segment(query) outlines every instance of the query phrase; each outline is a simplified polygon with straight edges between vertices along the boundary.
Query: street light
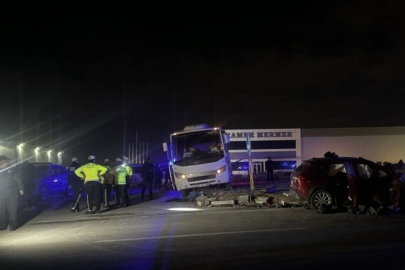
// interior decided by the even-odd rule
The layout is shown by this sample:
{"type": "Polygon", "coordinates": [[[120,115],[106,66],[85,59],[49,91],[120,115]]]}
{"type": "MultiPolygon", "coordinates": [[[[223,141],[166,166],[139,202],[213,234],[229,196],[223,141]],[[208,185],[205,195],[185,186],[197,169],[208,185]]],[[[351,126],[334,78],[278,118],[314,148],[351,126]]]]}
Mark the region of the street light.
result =
{"type": "Polygon", "coordinates": [[[52,162],[52,157],[53,149],[47,151],[48,162],[52,162]]]}
{"type": "Polygon", "coordinates": [[[62,157],[63,151],[59,151],[57,155],[57,160],[58,164],[62,164],[62,157]]]}
{"type": "Polygon", "coordinates": [[[26,145],[25,144],[25,143],[21,143],[16,147],[21,148],[26,145]]]}
{"type": "Polygon", "coordinates": [[[17,150],[18,150],[16,154],[17,154],[16,157],[16,162],[20,162],[19,161],[21,162],[23,158],[23,145],[24,147],[25,143],[19,143],[21,144],[17,145],[17,150]]]}
{"type": "Polygon", "coordinates": [[[40,151],[41,147],[36,147],[34,151],[35,155],[35,161],[38,162],[39,160],[40,151]]]}

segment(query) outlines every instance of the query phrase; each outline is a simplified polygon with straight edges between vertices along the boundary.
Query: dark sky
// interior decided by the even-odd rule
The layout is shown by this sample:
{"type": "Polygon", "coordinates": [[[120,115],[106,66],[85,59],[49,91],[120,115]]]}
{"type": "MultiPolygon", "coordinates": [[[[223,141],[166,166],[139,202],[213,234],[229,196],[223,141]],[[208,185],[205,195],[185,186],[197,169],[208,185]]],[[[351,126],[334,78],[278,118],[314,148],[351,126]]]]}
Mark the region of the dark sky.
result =
{"type": "Polygon", "coordinates": [[[280,4],[260,7],[216,10],[216,7],[186,7],[176,12],[137,9],[133,12],[106,13],[88,12],[60,13],[56,11],[38,15],[11,15],[1,18],[0,71],[1,106],[0,125],[0,137],[63,150],[68,159],[75,155],[84,159],[91,153],[103,158],[122,156],[123,148],[138,136],[138,142],[148,142],[151,156],[157,160],[163,157],[161,143],[167,140],[169,134],[189,124],[205,123],[230,129],[279,128],[321,128],[344,127],[397,126],[404,125],[405,5],[402,1],[372,1],[284,1],[280,4]]]}

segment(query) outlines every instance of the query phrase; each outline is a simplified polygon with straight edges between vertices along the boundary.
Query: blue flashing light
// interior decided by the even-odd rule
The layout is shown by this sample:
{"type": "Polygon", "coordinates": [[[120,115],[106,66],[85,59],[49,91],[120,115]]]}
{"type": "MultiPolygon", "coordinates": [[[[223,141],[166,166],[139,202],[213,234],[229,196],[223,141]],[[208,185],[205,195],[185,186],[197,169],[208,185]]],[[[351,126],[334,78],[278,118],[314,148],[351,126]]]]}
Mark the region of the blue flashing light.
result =
{"type": "Polygon", "coordinates": [[[281,162],[281,167],[285,168],[292,169],[296,168],[296,162],[294,161],[292,162],[281,162]]]}

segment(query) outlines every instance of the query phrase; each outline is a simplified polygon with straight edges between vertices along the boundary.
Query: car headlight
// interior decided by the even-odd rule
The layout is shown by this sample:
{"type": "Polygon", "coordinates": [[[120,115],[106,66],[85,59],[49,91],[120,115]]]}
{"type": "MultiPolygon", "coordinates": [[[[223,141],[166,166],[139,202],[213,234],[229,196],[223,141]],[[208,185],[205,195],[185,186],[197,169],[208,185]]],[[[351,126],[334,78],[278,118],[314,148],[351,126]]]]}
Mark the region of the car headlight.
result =
{"type": "Polygon", "coordinates": [[[226,169],[226,165],[223,166],[215,171],[217,172],[215,173],[219,174],[225,171],[226,169]]]}
{"type": "Polygon", "coordinates": [[[175,173],[176,178],[180,178],[185,179],[186,177],[186,175],[184,174],[179,173],[175,172],[174,175],[175,173]]]}

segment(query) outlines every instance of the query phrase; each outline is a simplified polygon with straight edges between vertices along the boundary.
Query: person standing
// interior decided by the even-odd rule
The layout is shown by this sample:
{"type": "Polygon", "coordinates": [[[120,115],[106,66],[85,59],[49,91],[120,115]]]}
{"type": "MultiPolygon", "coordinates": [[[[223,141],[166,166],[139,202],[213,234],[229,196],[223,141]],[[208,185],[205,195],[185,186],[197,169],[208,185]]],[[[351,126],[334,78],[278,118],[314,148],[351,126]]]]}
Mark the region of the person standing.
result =
{"type": "Polygon", "coordinates": [[[112,172],[114,176],[115,181],[116,199],[116,206],[117,208],[124,207],[129,205],[127,190],[127,176],[128,178],[130,172],[127,165],[123,162],[121,158],[117,158],[116,160],[117,164],[112,170],[112,172]]]}
{"type": "Polygon", "coordinates": [[[84,187],[84,183],[82,179],[75,174],[75,172],[81,165],[79,161],[76,157],[74,157],[70,160],[72,161],[71,165],[67,168],[68,172],[68,177],[67,175],[68,183],[72,188],[74,197],[74,200],[71,208],[71,212],[80,212],[80,207],[79,203],[81,198],[84,187]]]}
{"type": "Polygon", "coordinates": [[[142,189],[141,196],[140,200],[143,201],[144,195],[146,188],[147,187],[148,187],[149,193],[149,200],[153,200],[152,186],[153,184],[154,174],[153,169],[153,165],[152,161],[150,157],[148,157],[144,163],[143,163],[141,171],[142,183],[142,189]]]}
{"type": "Polygon", "coordinates": [[[159,164],[156,164],[154,168],[154,189],[157,190],[157,189],[161,190],[162,182],[162,171],[159,164]]]}
{"type": "Polygon", "coordinates": [[[165,173],[164,178],[164,187],[166,191],[168,188],[167,186],[170,181],[170,176],[169,165],[168,163],[164,170],[165,173]]]}
{"type": "Polygon", "coordinates": [[[116,184],[115,183],[115,178],[114,174],[112,170],[117,166],[118,166],[122,163],[122,159],[120,158],[116,158],[115,163],[111,170],[112,175],[113,173],[114,183],[114,195],[115,207],[117,207],[118,203],[118,199],[119,199],[117,194],[118,192],[117,188],[118,188],[116,184]]]}
{"type": "Polygon", "coordinates": [[[94,155],[90,155],[88,158],[89,163],[82,166],[75,170],[75,174],[83,179],[85,186],[87,194],[87,198],[88,210],[85,214],[91,214],[100,213],[100,201],[101,185],[100,176],[107,172],[107,168],[101,165],[95,163],[96,158],[94,155]],[[96,210],[93,212],[93,199],[95,199],[96,206],[96,210]]]}
{"type": "Polygon", "coordinates": [[[114,182],[114,176],[112,173],[112,169],[110,166],[110,159],[106,158],[105,160],[104,158],[104,162],[103,166],[107,168],[107,171],[103,177],[102,175],[103,189],[103,197],[104,205],[102,205],[106,208],[110,208],[111,206],[109,202],[109,197],[110,199],[112,188],[113,190],[114,182]]]}
{"type": "Polygon", "coordinates": [[[123,165],[124,163],[128,172],[128,175],[126,177],[126,206],[129,206],[130,204],[129,191],[133,173],[132,168],[128,165],[129,161],[129,159],[128,158],[124,156],[123,159],[123,165]]]}
{"type": "Polygon", "coordinates": [[[269,181],[274,182],[273,169],[273,161],[270,156],[269,158],[268,156],[268,160],[265,162],[267,174],[267,181],[269,182],[271,182],[269,181]]]}
{"type": "Polygon", "coordinates": [[[33,178],[35,177],[35,172],[33,167],[27,160],[23,162],[22,162],[20,166],[21,170],[20,171],[20,177],[24,187],[24,194],[21,199],[23,200],[21,202],[19,199],[19,208],[21,203],[22,202],[21,208],[23,208],[23,212],[37,211],[37,208],[35,206],[36,202],[35,197],[35,182],[33,178]]]}
{"type": "Polygon", "coordinates": [[[11,166],[9,158],[3,155],[0,158],[0,230],[6,230],[9,224],[9,231],[15,231],[17,227],[18,196],[24,194],[24,189],[23,184],[20,177],[20,172],[15,166],[11,166]],[[8,213],[8,220],[5,218],[8,213]]]}

